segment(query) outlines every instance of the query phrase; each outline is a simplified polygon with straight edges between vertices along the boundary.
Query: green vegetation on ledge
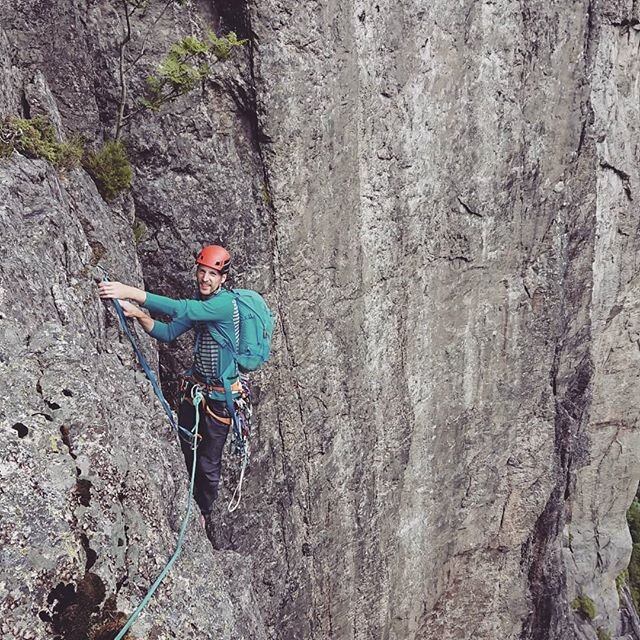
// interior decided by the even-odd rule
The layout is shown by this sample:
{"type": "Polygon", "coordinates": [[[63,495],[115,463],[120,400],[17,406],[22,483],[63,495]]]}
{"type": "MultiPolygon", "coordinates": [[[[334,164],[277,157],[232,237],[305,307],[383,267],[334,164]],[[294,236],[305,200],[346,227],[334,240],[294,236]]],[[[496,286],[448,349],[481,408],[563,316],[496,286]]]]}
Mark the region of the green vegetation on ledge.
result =
{"type": "Polygon", "coordinates": [[[139,112],[146,109],[153,110],[159,110],[162,106],[195,89],[203,80],[209,76],[211,69],[207,56],[210,52],[219,60],[226,60],[231,56],[233,49],[244,45],[248,40],[239,40],[233,31],[223,37],[219,37],[210,32],[206,42],[192,35],[184,38],[173,45],[165,58],[158,66],[156,75],[152,75],[147,78],[147,97],[140,99],[138,108],[123,117],[123,125],[139,112]]]}
{"type": "Polygon", "coordinates": [[[84,150],[82,142],[77,138],[69,142],[60,142],[57,138],[55,130],[49,120],[42,116],[37,116],[31,119],[12,117],[5,119],[0,126],[0,157],[9,157],[15,150],[29,158],[46,160],[59,170],[71,169],[79,165],[83,155],[84,150]]]}
{"type": "Polygon", "coordinates": [[[130,188],[133,175],[133,171],[122,141],[106,141],[102,148],[96,153],[88,154],[83,164],[94,180],[100,193],[106,201],[111,201],[120,193],[130,188]]]}
{"type": "Polygon", "coordinates": [[[585,595],[578,595],[571,603],[571,607],[583,615],[590,620],[594,619],[596,614],[595,605],[592,599],[585,595]]]}
{"type": "Polygon", "coordinates": [[[9,117],[0,124],[0,158],[8,158],[16,151],[31,159],[39,159],[47,161],[58,170],[68,170],[82,164],[95,181],[99,191],[106,201],[112,200],[121,192],[130,188],[133,175],[132,167],[126,155],[126,151],[122,142],[108,141],[97,153],[87,152],[82,141],[78,137],[69,142],[60,142],[57,138],[54,128],[47,118],[39,115],[31,119],[9,117]]]}
{"type": "Polygon", "coordinates": [[[212,31],[208,35],[208,40],[211,51],[216,58],[221,61],[225,61],[232,55],[234,48],[243,46],[249,41],[245,39],[238,40],[236,33],[232,31],[225,36],[221,37],[216,36],[212,31]]]}
{"type": "Polygon", "coordinates": [[[628,569],[628,578],[627,582],[632,599],[637,611],[640,611],[640,503],[636,497],[627,512],[627,520],[633,543],[631,559],[628,569]]]}
{"type": "MultiPolygon", "coordinates": [[[[249,40],[238,38],[234,31],[219,37],[211,31],[203,41],[191,34],[174,44],[164,59],[156,68],[156,74],[147,77],[146,96],[130,99],[129,79],[140,60],[146,57],[145,44],[171,5],[182,7],[185,0],[166,0],[159,2],[152,0],[123,0],[121,5],[123,30],[122,39],[118,41],[120,96],[115,121],[114,140],[108,140],[97,152],[85,149],[85,141],[78,137],[68,142],[61,142],[57,138],[55,129],[46,117],[38,116],[30,119],[10,117],[0,123],[0,159],[10,157],[15,150],[29,158],[46,160],[59,170],[71,169],[81,164],[93,178],[101,195],[108,202],[132,186],[133,170],[125,148],[120,138],[123,131],[137,114],[146,111],[157,111],[164,105],[192,91],[210,75],[212,62],[230,59],[235,48],[245,45],[249,40]],[[136,53],[129,52],[134,34],[145,33],[136,53]],[[132,22],[135,15],[137,25],[132,22]]],[[[134,238],[138,243],[147,231],[143,224],[134,227],[134,238]]]]}
{"type": "Polygon", "coordinates": [[[146,96],[132,96],[130,90],[130,78],[141,60],[146,58],[145,47],[146,41],[152,36],[166,12],[173,5],[179,7],[184,5],[184,0],[123,0],[117,9],[123,29],[117,44],[119,55],[119,97],[113,137],[116,141],[120,139],[123,131],[139,113],[149,110],[155,110],[196,88],[210,73],[212,62],[228,60],[235,48],[246,45],[247,39],[239,40],[234,32],[219,37],[211,31],[203,41],[193,35],[186,36],[172,46],[164,59],[156,68],[156,73],[147,78],[146,96]],[[142,42],[138,44],[136,35],[142,35],[142,42]]]}

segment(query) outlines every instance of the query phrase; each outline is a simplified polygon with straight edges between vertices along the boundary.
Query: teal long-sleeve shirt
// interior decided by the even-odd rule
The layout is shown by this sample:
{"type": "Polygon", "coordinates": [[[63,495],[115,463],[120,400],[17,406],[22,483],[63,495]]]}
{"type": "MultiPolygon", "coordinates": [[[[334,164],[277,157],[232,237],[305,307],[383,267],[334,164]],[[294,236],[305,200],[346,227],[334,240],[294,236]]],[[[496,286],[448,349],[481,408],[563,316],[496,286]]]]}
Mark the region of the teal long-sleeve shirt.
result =
{"type": "MultiPolygon", "coordinates": [[[[238,338],[237,307],[232,294],[224,289],[222,289],[206,300],[192,299],[177,300],[147,292],[145,301],[142,306],[152,312],[170,315],[174,319],[169,323],[155,321],[152,330],[148,333],[153,337],[164,342],[170,342],[194,327],[199,323],[204,323],[210,332],[220,334],[236,351],[238,346],[238,338]]],[[[226,349],[221,349],[218,364],[218,378],[231,366],[232,374],[227,376],[232,382],[237,378],[237,369],[232,355],[226,349]]]]}

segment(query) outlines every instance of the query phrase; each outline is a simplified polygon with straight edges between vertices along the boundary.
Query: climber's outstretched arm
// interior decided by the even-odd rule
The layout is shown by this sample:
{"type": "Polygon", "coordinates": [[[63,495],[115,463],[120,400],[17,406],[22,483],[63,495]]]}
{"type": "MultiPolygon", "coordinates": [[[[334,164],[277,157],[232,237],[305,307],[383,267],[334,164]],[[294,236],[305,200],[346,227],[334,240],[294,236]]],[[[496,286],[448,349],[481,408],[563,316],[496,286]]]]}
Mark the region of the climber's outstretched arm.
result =
{"type": "Polygon", "coordinates": [[[176,318],[170,324],[154,320],[141,308],[121,298],[126,298],[142,304],[146,299],[147,295],[144,290],[117,282],[107,281],[98,284],[101,299],[118,299],[126,316],[137,319],[144,331],[161,342],[171,342],[193,327],[193,323],[189,318],[183,317],[176,318]]]}
{"type": "Polygon", "coordinates": [[[146,292],[142,289],[131,286],[115,281],[106,281],[98,283],[100,297],[104,299],[126,299],[131,300],[139,304],[143,304],[146,299],[146,292]]]}

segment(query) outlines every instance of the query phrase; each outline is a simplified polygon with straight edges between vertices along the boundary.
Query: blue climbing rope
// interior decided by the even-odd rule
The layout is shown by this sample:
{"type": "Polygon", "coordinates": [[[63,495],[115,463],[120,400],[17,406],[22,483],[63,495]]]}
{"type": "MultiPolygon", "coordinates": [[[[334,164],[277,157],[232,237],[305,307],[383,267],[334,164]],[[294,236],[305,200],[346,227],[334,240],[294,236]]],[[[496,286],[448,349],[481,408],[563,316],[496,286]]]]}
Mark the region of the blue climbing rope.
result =
{"type": "MultiPolygon", "coordinates": [[[[124,311],[118,299],[111,299],[121,326],[125,334],[129,340],[138,361],[150,383],[155,393],[169,420],[172,430],[176,432],[180,438],[192,444],[192,432],[179,425],[176,420],[173,412],[168,402],[164,396],[156,376],[138,345],[128,325],[124,311]]],[[[110,281],[108,274],[103,268],[98,267],[103,275],[103,281],[110,281]]]]}
{"type": "Polygon", "coordinates": [[[113,640],[122,640],[129,629],[143,610],[170,569],[178,557],[185,534],[192,507],[192,498],[195,479],[197,448],[197,444],[199,421],[199,408],[203,398],[201,387],[194,385],[191,390],[191,396],[195,411],[195,417],[193,433],[194,435],[193,460],[187,506],[187,510],[179,535],[174,553],[141,602],[130,616],[125,625],[113,640]]]}
{"type": "MultiPolygon", "coordinates": [[[[151,368],[139,347],[129,327],[121,305],[117,299],[111,299],[124,332],[131,344],[138,360],[153,388],[155,393],[164,409],[173,430],[177,432],[179,436],[191,444],[193,451],[193,459],[187,503],[187,509],[177,541],[175,551],[141,602],[131,615],[114,640],[122,640],[128,631],[145,607],[177,559],[181,550],[191,512],[196,469],[199,422],[199,407],[203,400],[203,390],[196,384],[191,389],[191,398],[195,411],[194,428],[190,431],[179,425],[176,421],[173,413],[162,391],[154,372],[151,368]]],[[[104,269],[100,268],[103,274],[103,281],[109,281],[108,275],[104,269]]]]}

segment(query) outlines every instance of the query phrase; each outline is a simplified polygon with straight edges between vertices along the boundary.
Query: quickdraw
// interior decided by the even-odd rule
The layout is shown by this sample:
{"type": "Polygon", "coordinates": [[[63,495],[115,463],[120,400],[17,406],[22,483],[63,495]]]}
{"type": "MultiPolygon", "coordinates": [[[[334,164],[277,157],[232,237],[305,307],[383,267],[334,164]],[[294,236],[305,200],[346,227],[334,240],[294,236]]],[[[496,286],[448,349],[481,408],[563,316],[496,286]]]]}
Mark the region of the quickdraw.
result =
{"type": "Polygon", "coordinates": [[[239,379],[242,386],[242,392],[234,401],[233,434],[230,446],[232,455],[241,458],[241,463],[240,476],[237,484],[227,508],[230,513],[236,510],[240,503],[242,495],[242,486],[246,469],[250,458],[250,439],[252,428],[252,414],[253,412],[251,390],[248,377],[241,375],[239,379]]]}

